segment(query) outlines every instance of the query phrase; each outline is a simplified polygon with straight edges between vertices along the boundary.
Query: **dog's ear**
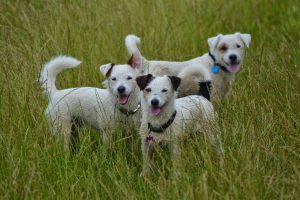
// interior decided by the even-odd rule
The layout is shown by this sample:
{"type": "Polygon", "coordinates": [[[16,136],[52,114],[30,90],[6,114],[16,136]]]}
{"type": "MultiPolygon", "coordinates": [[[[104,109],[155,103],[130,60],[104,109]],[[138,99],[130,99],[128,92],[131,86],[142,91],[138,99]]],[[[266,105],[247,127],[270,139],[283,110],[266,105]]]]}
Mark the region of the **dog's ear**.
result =
{"type": "Polygon", "coordinates": [[[218,35],[214,37],[208,38],[208,44],[211,50],[215,49],[218,44],[220,40],[223,35],[221,34],[218,35]]]}
{"type": "Polygon", "coordinates": [[[99,69],[100,69],[100,73],[101,72],[103,76],[108,77],[109,77],[114,65],[113,63],[108,63],[110,64],[101,65],[99,69]]]}
{"type": "Polygon", "coordinates": [[[141,67],[142,63],[142,57],[140,52],[138,51],[140,50],[136,50],[132,55],[128,61],[128,65],[129,65],[133,68],[137,69],[141,67]]]}
{"type": "Polygon", "coordinates": [[[173,76],[169,76],[170,79],[173,87],[176,92],[181,82],[181,79],[179,77],[173,76]]]}
{"type": "Polygon", "coordinates": [[[236,33],[240,38],[246,47],[249,48],[249,47],[251,40],[251,35],[250,34],[246,34],[236,33]]]}
{"type": "Polygon", "coordinates": [[[147,86],[150,81],[151,83],[151,79],[152,80],[155,78],[151,75],[153,74],[147,74],[149,75],[138,76],[136,79],[137,85],[139,86],[140,90],[144,90],[146,86],[147,86]]]}

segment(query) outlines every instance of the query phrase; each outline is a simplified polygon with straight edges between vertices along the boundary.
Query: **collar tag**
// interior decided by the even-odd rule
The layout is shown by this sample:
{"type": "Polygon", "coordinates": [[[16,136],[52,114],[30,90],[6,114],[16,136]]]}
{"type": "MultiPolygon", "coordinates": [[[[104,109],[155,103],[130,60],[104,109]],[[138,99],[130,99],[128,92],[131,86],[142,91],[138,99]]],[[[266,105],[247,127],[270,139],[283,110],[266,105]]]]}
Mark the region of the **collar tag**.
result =
{"type": "Polygon", "coordinates": [[[138,105],[135,109],[130,111],[125,109],[126,108],[120,107],[119,108],[119,109],[121,112],[122,113],[128,116],[128,115],[132,115],[136,113],[140,108],[141,105],[139,103],[138,105]]]}
{"type": "Polygon", "coordinates": [[[214,74],[218,74],[219,70],[219,67],[216,65],[215,65],[211,68],[211,72],[214,74]]]}
{"type": "Polygon", "coordinates": [[[154,139],[152,135],[148,134],[145,138],[145,142],[149,143],[154,142],[154,139]]]}

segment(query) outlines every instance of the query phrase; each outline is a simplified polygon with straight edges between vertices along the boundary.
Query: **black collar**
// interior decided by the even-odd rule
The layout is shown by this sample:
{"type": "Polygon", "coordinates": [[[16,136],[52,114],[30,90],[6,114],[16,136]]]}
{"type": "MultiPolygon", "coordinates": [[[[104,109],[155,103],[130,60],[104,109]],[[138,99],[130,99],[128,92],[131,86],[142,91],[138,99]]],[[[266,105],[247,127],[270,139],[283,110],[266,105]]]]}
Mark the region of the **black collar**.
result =
{"type": "Polygon", "coordinates": [[[177,112],[176,110],[175,110],[172,115],[171,117],[166,123],[159,127],[153,127],[149,121],[148,123],[148,127],[149,131],[159,133],[161,133],[170,126],[173,122],[176,116],[177,112]]]}
{"type": "Polygon", "coordinates": [[[128,115],[132,115],[136,113],[140,108],[140,104],[138,104],[138,106],[134,109],[129,111],[126,109],[122,107],[119,107],[119,109],[121,112],[122,113],[128,116],[128,115]]]}
{"type": "Polygon", "coordinates": [[[214,55],[209,51],[209,55],[214,62],[214,66],[218,66],[221,70],[225,72],[230,73],[225,66],[221,65],[220,64],[216,62],[216,59],[214,55]]]}

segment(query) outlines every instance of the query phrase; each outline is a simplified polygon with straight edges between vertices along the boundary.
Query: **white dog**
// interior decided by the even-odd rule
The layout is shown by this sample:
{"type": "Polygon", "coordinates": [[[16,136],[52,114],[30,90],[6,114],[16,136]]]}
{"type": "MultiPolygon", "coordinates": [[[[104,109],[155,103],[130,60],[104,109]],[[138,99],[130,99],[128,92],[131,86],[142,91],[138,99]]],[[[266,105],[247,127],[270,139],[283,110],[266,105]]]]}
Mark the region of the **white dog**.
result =
{"type": "MultiPolygon", "coordinates": [[[[213,99],[221,99],[227,96],[232,86],[236,74],[239,70],[243,60],[245,48],[248,48],[250,44],[251,38],[250,34],[235,33],[226,35],[219,34],[218,36],[209,38],[208,43],[210,51],[202,56],[186,61],[181,62],[159,61],[148,61],[144,57],[142,61],[144,70],[157,75],[171,75],[180,77],[182,81],[179,91],[179,95],[180,97],[199,93],[199,84],[203,79],[207,79],[207,71],[212,75],[212,87],[213,99]]],[[[125,39],[125,43],[128,51],[130,54],[141,55],[141,54],[137,47],[141,40],[135,35],[128,35],[125,39]]]]}
{"type": "Polygon", "coordinates": [[[187,97],[176,99],[177,93],[176,91],[180,84],[180,78],[173,76],[154,77],[150,74],[146,75],[140,76],[136,79],[138,85],[143,92],[141,97],[142,119],[140,131],[142,142],[143,164],[142,175],[146,175],[149,174],[151,168],[152,162],[151,158],[153,153],[153,148],[155,144],[162,146],[166,146],[170,147],[174,169],[177,169],[177,165],[179,162],[181,151],[181,147],[180,143],[187,137],[189,132],[195,132],[202,131],[212,144],[217,147],[218,153],[222,153],[223,151],[221,144],[217,137],[212,132],[215,120],[215,114],[211,102],[202,96],[194,95],[187,97]]]}
{"type": "Polygon", "coordinates": [[[139,64],[135,62],[131,57],[129,64],[121,65],[108,64],[100,66],[100,71],[106,78],[105,82],[108,89],[101,89],[90,87],[84,87],[59,90],[55,87],[55,82],[57,74],[66,68],[76,68],[81,62],[72,57],[60,56],[53,59],[49,62],[45,64],[41,72],[40,77],[44,94],[48,97],[49,103],[45,111],[53,131],[62,133],[64,137],[64,146],[66,150],[74,146],[74,141],[77,137],[77,133],[74,126],[80,126],[80,121],[88,124],[93,128],[103,132],[103,139],[104,147],[107,149],[109,145],[114,126],[121,121],[129,121],[133,118],[137,124],[139,118],[137,113],[139,106],[139,90],[135,80],[138,73],[139,64]]]}

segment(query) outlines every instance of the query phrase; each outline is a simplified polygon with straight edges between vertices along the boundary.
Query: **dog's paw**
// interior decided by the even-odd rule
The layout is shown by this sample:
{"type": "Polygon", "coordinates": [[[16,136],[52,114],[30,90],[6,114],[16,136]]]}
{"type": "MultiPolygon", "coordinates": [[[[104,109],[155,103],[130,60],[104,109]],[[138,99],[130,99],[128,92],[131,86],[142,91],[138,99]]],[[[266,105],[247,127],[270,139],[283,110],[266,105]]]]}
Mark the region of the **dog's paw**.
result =
{"type": "Polygon", "coordinates": [[[140,174],[139,176],[142,178],[148,178],[146,179],[150,178],[151,172],[148,170],[143,170],[140,174]]]}
{"type": "Polygon", "coordinates": [[[175,180],[176,180],[180,179],[181,175],[181,172],[178,170],[174,170],[171,175],[172,175],[172,179],[175,180]]]}

